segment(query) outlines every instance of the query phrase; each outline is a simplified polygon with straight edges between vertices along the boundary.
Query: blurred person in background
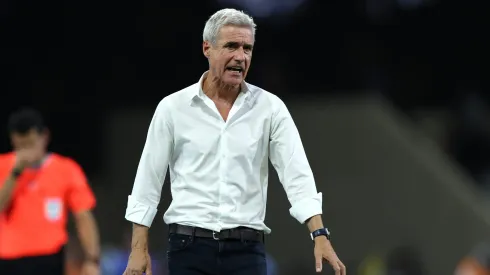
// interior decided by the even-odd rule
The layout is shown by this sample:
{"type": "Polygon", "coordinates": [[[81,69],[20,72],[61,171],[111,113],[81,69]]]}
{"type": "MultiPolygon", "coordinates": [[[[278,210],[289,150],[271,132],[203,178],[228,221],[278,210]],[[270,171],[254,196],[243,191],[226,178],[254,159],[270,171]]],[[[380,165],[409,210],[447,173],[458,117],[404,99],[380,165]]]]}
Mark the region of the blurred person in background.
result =
{"type": "Polygon", "coordinates": [[[279,271],[278,266],[276,261],[272,255],[268,253],[266,253],[267,274],[268,275],[279,275],[279,271]]]}
{"type": "Polygon", "coordinates": [[[132,249],[125,274],[151,273],[151,263],[148,248],[148,231],[156,214],[166,173],[170,165],[172,201],[164,216],[165,223],[169,225],[168,263],[170,275],[226,274],[231,275],[266,275],[267,271],[264,235],[271,232],[264,223],[268,180],[268,157],[274,165],[292,206],[289,213],[301,223],[307,223],[314,244],[315,270],[321,272],[324,258],[334,268],[336,275],[346,274],[345,266],[338,258],[330,242],[330,235],[322,221],[322,194],[317,192],[315,182],[298,131],[286,106],[277,96],[244,81],[250,65],[255,38],[255,24],[252,18],[242,12],[232,9],[223,9],[212,15],[205,25],[203,36],[203,52],[209,63],[209,70],[203,74],[199,82],[166,97],[159,103],[149,127],[146,141],[139,164],[132,192],[128,199],[125,219],[133,223],[132,249]]]}
{"type": "Polygon", "coordinates": [[[387,275],[387,270],[385,261],[384,257],[383,257],[377,253],[373,252],[371,253],[370,253],[363,259],[359,265],[358,270],[358,275],[387,275]]]}
{"type": "Polygon", "coordinates": [[[80,240],[84,250],[84,263],[82,269],[82,275],[99,275],[99,239],[97,226],[91,211],[95,206],[96,201],[81,167],[72,159],[47,151],[49,140],[49,132],[40,113],[32,109],[26,108],[13,113],[10,117],[8,123],[8,130],[13,148],[13,152],[0,154],[0,274],[19,275],[42,274],[58,275],[65,274],[65,261],[64,248],[68,240],[67,226],[68,208],[73,212],[80,240]]]}
{"type": "Polygon", "coordinates": [[[485,242],[479,244],[473,248],[473,250],[460,261],[457,266],[454,275],[490,275],[490,243],[485,242]]]}
{"type": "MultiPolygon", "coordinates": [[[[82,275],[83,257],[83,250],[80,244],[77,240],[76,236],[74,236],[70,233],[68,237],[69,239],[68,243],[65,246],[65,275],[82,275]]],[[[105,273],[100,273],[103,274],[105,273]]]]}
{"type": "Polygon", "coordinates": [[[410,246],[403,245],[394,248],[390,253],[389,251],[386,262],[387,275],[424,275],[426,274],[424,265],[420,254],[414,247],[410,246]]]}

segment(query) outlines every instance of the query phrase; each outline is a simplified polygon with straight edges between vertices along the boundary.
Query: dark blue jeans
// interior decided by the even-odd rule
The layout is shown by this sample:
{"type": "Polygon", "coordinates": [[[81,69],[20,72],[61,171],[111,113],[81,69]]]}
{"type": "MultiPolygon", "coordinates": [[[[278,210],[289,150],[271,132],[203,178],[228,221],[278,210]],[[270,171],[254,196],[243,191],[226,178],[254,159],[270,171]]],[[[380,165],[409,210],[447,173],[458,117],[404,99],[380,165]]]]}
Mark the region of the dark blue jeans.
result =
{"type": "Polygon", "coordinates": [[[236,240],[216,240],[208,238],[202,238],[176,234],[170,234],[167,254],[168,258],[169,275],[267,275],[266,256],[264,244],[260,242],[255,242],[236,240]]]}

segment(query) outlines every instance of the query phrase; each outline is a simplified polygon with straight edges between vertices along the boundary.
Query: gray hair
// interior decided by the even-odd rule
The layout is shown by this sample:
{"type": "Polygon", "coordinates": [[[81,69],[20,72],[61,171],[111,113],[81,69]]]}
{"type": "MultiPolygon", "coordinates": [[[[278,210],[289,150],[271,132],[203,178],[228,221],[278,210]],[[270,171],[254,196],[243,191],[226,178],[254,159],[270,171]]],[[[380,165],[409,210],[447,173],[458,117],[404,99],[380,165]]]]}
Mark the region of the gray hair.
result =
{"type": "Polygon", "coordinates": [[[207,21],[204,28],[203,35],[203,41],[210,41],[214,46],[217,41],[220,29],[224,26],[229,26],[227,25],[236,26],[249,27],[252,31],[253,38],[255,39],[256,24],[254,22],[253,18],[241,11],[234,9],[226,8],[228,9],[222,9],[213,14],[207,21]]]}

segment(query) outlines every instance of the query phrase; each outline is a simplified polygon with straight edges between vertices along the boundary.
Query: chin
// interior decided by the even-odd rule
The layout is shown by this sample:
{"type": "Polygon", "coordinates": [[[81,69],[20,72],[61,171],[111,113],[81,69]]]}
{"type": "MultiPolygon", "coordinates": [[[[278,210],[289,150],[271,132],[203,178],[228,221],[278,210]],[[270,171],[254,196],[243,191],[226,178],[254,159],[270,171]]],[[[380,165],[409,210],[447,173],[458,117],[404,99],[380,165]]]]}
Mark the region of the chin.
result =
{"type": "Polygon", "coordinates": [[[224,80],[223,83],[224,84],[227,86],[239,86],[243,81],[243,79],[226,79],[228,80],[224,80]]]}

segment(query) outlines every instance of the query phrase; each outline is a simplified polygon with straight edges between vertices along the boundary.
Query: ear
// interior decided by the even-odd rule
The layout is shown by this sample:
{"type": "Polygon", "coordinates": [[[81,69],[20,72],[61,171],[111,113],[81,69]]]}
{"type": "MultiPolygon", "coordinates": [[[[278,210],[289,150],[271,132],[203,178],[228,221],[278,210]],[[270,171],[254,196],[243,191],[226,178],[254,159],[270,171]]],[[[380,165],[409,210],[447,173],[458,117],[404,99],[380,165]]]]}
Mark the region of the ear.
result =
{"type": "Polygon", "coordinates": [[[46,145],[46,147],[49,143],[51,139],[51,131],[47,128],[46,127],[43,131],[43,135],[45,139],[46,145]]]}
{"type": "Polygon", "coordinates": [[[203,53],[206,58],[209,58],[210,56],[211,44],[207,41],[203,41],[203,53]]]}

